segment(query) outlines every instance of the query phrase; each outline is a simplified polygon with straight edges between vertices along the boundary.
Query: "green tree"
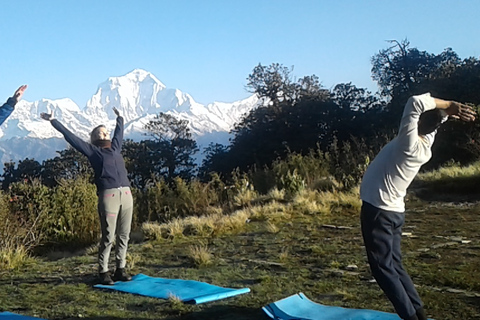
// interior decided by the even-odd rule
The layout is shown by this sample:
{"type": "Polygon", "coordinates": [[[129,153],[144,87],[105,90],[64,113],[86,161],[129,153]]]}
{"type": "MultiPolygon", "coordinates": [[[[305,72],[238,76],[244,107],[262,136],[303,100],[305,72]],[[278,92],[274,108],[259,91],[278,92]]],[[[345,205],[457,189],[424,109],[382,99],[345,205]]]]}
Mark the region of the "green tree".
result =
{"type": "Polygon", "coordinates": [[[160,113],[145,125],[145,129],[155,142],[155,149],[152,150],[152,156],[154,153],[157,160],[155,164],[155,169],[158,174],[163,177],[169,182],[173,181],[174,177],[180,177],[187,180],[191,179],[195,175],[196,165],[194,156],[198,150],[196,141],[192,139],[192,136],[188,127],[188,121],[178,119],[170,114],[160,113]]]}
{"type": "Polygon", "coordinates": [[[15,168],[15,162],[11,161],[4,164],[4,170],[1,176],[2,180],[2,190],[7,190],[11,183],[23,181],[31,181],[40,177],[42,170],[42,166],[37,160],[27,158],[23,160],[20,160],[17,166],[15,168]]]}
{"type": "Polygon", "coordinates": [[[404,99],[410,95],[421,93],[419,85],[426,81],[440,69],[445,66],[458,64],[460,60],[458,56],[452,49],[448,48],[438,55],[433,54],[410,47],[410,42],[406,39],[400,42],[395,40],[389,41],[392,45],[388,48],[380,51],[372,57],[372,77],[377,83],[380,89],[380,94],[385,97],[392,99],[397,98],[404,99]]]}
{"type": "Polygon", "coordinates": [[[263,102],[264,105],[271,105],[275,106],[281,103],[287,102],[293,104],[297,103],[303,99],[324,100],[328,98],[328,91],[322,88],[317,75],[306,76],[294,82],[291,75],[293,68],[288,68],[278,63],[274,63],[269,66],[264,66],[260,64],[254,68],[252,73],[247,77],[247,88],[251,93],[256,93],[263,102]]]}
{"type": "Polygon", "coordinates": [[[204,150],[203,152],[205,156],[202,162],[202,164],[199,170],[199,177],[204,181],[210,180],[210,174],[215,173],[220,173],[227,174],[231,169],[229,157],[229,147],[221,144],[215,143],[210,143],[204,150]]]}
{"type": "Polygon", "coordinates": [[[93,181],[94,172],[86,156],[73,148],[71,147],[57,152],[58,156],[54,158],[43,161],[42,166],[43,168],[41,178],[43,183],[48,186],[57,186],[59,181],[63,179],[69,180],[76,179],[79,177],[88,177],[92,183],[93,181]]]}

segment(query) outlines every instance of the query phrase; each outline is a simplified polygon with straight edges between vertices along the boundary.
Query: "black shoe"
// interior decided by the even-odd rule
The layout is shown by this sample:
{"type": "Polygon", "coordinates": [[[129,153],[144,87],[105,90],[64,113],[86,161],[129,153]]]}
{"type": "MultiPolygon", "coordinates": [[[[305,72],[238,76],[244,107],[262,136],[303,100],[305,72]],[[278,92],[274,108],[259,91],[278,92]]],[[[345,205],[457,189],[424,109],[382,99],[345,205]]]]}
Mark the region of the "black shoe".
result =
{"type": "Polygon", "coordinates": [[[113,279],[115,279],[115,281],[128,281],[132,280],[132,277],[126,273],[125,269],[123,268],[117,268],[114,274],[113,279]]]}
{"type": "Polygon", "coordinates": [[[425,310],[424,311],[423,307],[421,308],[416,310],[416,314],[419,320],[428,320],[425,310]]]}
{"type": "Polygon", "coordinates": [[[110,272],[106,271],[108,272],[100,273],[99,272],[99,276],[100,284],[105,285],[113,285],[114,283],[114,282],[111,277],[110,272]]]}

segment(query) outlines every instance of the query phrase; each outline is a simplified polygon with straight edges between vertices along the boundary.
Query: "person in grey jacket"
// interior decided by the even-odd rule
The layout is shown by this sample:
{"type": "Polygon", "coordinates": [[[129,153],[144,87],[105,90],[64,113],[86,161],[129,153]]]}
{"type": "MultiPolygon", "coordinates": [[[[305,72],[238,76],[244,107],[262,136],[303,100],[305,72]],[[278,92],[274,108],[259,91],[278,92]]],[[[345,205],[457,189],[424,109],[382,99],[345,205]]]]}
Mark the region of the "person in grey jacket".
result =
{"type": "Polygon", "coordinates": [[[453,101],[444,100],[432,97],[428,93],[411,97],[406,103],[397,136],[383,148],[369,166],[363,177],[360,189],[360,196],[362,201],[361,216],[361,227],[369,264],[373,275],[379,285],[391,302],[401,319],[412,320],[426,320],[427,318],[422,302],[411,279],[403,266],[400,246],[402,229],[405,219],[405,206],[404,199],[408,187],[413,180],[423,164],[429,161],[432,155],[432,147],[438,127],[449,118],[454,118],[466,121],[475,121],[475,113],[469,106],[453,101]]]}
{"type": "Polygon", "coordinates": [[[117,116],[113,139],[109,140],[109,133],[103,124],[93,129],[90,135],[90,143],[84,141],[72,133],[50,114],[42,113],[40,117],[51,122],[53,127],[61,133],[69,144],[87,157],[94,170],[94,178],[97,189],[98,199],[98,210],[102,234],[100,243],[98,259],[99,269],[99,279],[101,284],[112,285],[116,281],[130,281],[132,277],[125,272],[127,247],[130,235],[133,207],[133,199],[123,157],[121,153],[123,139],[124,121],[115,107],[114,111],[117,116]],[[116,269],[112,279],[108,266],[109,258],[114,239],[116,243],[115,253],[116,269]]]}
{"type": "Polygon", "coordinates": [[[20,101],[27,87],[27,85],[22,85],[15,91],[14,95],[7,100],[7,102],[0,107],[0,125],[10,116],[14,109],[16,104],[20,101]]]}

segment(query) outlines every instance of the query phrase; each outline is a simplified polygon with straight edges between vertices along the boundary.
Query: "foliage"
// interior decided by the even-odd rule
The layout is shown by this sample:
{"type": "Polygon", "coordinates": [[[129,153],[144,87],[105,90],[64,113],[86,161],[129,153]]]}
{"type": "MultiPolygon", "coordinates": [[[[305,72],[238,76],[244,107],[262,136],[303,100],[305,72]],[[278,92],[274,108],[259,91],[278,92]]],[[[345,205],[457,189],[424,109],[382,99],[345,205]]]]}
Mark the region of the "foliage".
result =
{"type": "Polygon", "coordinates": [[[45,236],[43,227],[43,223],[48,216],[51,204],[50,199],[50,190],[45,186],[41,184],[39,180],[18,182],[11,184],[7,193],[8,201],[7,207],[9,211],[3,212],[4,216],[1,223],[5,223],[5,228],[2,233],[2,241],[7,243],[11,247],[23,247],[30,250],[45,242],[45,236]]]}
{"type": "Polygon", "coordinates": [[[400,42],[395,40],[389,42],[393,44],[388,48],[380,51],[372,57],[372,78],[379,84],[381,95],[391,98],[400,97],[404,99],[410,95],[419,94],[416,90],[419,84],[428,79],[439,70],[442,66],[455,65],[460,62],[458,55],[449,48],[439,55],[431,54],[425,51],[421,51],[416,48],[410,48],[410,42],[406,39],[400,42]]]}
{"type": "Polygon", "coordinates": [[[16,163],[12,161],[5,163],[3,172],[0,176],[2,180],[2,189],[7,190],[10,184],[26,180],[39,178],[41,173],[42,168],[40,164],[33,159],[26,158],[25,160],[20,160],[16,168],[16,163]]]}
{"type": "Polygon", "coordinates": [[[41,176],[43,184],[50,186],[58,186],[58,181],[75,179],[78,177],[86,177],[88,181],[93,182],[94,172],[86,156],[75,149],[71,147],[61,151],[57,151],[58,156],[52,159],[45,160],[42,165],[43,168],[41,176]]]}
{"type": "Polygon", "coordinates": [[[280,103],[287,102],[293,104],[300,101],[308,99],[321,100],[325,100],[328,96],[328,91],[321,88],[321,85],[317,76],[306,76],[300,79],[295,83],[292,79],[291,72],[293,71],[293,67],[290,69],[278,63],[274,63],[269,66],[264,66],[260,64],[254,68],[252,73],[248,77],[247,88],[252,92],[257,94],[263,101],[264,105],[271,105],[275,106],[280,103]]]}
{"type": "Polygon", "coordinates": [[[202,160],[202,164],[199,170],[199,178],[203,180],[208,179],[210,174],[215,173],[228,173],[231,168],[228,157],[229,157],[229,147],[224,145],[212,142],[203,151],[204,155],[204,159],[202,160]]]}
{"type": "Polygon", "coordinates": [[[329,171],[335,178],[335,180],[341,182],[344,188],[348,190],[352,189],[360,183],[364,173],[369,165],[371,159],[373,159],[378,152],[380,148],[372,148],[372,146],[368,146],[365,141],[352,138],[351,143],[349,140],[342,143],[335,141],[330,145],[329,152],[331,167],[329,171]]]}
{"type": "Polygon", "coordinates": [[[224,194],[224,185],[215,174],[209,182],[203,183],[197,180],[186,181],[177,176],[170,185],[163,180],[155,183],[145,190],[136,190],[135,211],[138,215],[138,223],[150,221],[166,222],[175,218],[184,217],[192,215],[201,215],[207,213],[211,205],[221,204],[224,194]]]}
{"type": "Polygon", "coordinates": [[[67,245],[70,247],[82,247],[94,243],[99,239],[100,229],[97,207],[97,202],[96,187],[88,181],[88,177],[83,176],[73,180],[60,180],[58,186],[51,191],[50,199],[51,203],[48,216],[43,223],[44,233],[49,241],[58,245],[67,245]]]}
{"type": "Polygon", "coordinates": [[[173,181],[174,177],[180,177],[183,179],[187,179],[191,178],[196,168],[193,156],[198,150],[197,143],[192,138],[188,125],[188,121],[178,119],[171,115],[163,113],[159,113],[156,117],[144,126],[148,133],[156,142],[156,149],[153,149],[156,158],[156,162],[153,169],[169,183],[173,181]]]}

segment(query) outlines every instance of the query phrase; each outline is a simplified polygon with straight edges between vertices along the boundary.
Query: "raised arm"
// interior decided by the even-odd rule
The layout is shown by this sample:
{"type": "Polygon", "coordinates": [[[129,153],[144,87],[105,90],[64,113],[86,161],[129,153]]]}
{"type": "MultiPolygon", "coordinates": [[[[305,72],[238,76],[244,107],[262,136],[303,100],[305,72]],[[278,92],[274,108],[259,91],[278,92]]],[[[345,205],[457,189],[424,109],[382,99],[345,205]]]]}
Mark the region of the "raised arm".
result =
{"type": "Polygon", "coordinates": [[[460,120],[468,122],[475,120],[475,114],[474,110],[470,106],[454,101],[445,100],[437,98],[434,98],[435,103],[437,109],[443,110],[447,115],[460,120]]]}
{"type": "Polygon", "coordinates": [[[113,110],[117,116],[116,123],[116,125],[114,133],[112,140],[112,149],[122,149],[124,130],[124,120],[117,109],[113,107],[113,110]]]}
{"type": "Polygon", "coordinates": [[[6,103],[0,107],[0,125],[8,118],[13,111],[18,101],[22,98],[23,94],[27,87],[27,85],[22,85],[17,89],[12,97],[8,99],[6,103]]]}
{"type": "Polygon", "coordinates": [[[57,120],[53,118],[52,114],[41,113],[41,118],[50,122],[54,128],[62,134],[67,142],[74,148],[80,152],[88,157],[94,153],[94,146],[78,137],[65,127],[57,120]]]}

